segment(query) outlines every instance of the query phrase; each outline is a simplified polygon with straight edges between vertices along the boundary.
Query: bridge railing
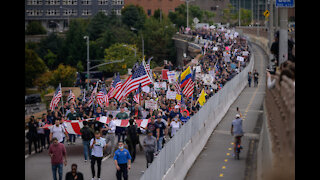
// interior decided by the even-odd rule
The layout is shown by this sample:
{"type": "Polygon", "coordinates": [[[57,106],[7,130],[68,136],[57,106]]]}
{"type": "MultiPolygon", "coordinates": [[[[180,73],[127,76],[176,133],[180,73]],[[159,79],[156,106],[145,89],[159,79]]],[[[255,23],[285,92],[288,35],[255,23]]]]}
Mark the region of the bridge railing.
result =
{"type": "Polygon", "coordinates": [[[206,143],[212,132],[224,116],[231,105],[239,95],[248,82],[247,81],[247,75],[249,71],[252,71],[254,63],[254,56],[252,54],[248,65],[237,75],[231,80],[227,82],[223,88],[210,98],[207,101],[197,114],[191,117],[189,121],[181,127],[171,140],[167,143],[165,145],[153,162],[140,178],[140,180],[183,179],[206,143]]]}

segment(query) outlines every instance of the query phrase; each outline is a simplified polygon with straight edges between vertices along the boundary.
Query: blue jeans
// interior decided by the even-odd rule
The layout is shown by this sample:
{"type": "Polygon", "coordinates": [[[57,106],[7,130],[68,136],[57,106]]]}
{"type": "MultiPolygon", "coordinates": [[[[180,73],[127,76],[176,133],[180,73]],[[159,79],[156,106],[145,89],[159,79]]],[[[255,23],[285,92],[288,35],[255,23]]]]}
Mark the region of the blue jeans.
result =
{"type": "Polygon", "coordinates": [[[90,141],[83,141],[83,145],[84,149],[83,148],[84,152],[84,156],[85,160],[88,160],[88,156],[90,160],[91,158],[91,152],[90,145],[90,141]]]}
{"type": "Polygon", "coordinates": [[[75,134],[69,134],[69,142],[75,142],[75,138],[76,138],[75,134]]]}
{"type": "Polygon", "coordinates": [[[159,137],[159,140],[157,142],[157,151],[161,151],[162,147],[162,145],[163,137],[159,137]]]}
{"type": "Polygon", "coordinates": [[[56,173],[56,172],[58,168],[59,180],[62,180],[63,172],[63,164],[61,163],[62,164],[52,165],[52,167],[53,179],[56,180],[57,180],[56,173]]]}

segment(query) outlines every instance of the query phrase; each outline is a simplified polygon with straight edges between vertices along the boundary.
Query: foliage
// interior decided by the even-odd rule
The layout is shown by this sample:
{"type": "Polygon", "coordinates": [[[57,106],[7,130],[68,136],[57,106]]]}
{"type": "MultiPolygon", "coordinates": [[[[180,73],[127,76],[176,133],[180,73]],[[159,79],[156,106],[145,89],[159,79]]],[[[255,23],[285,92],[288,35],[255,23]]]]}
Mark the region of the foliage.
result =
{"type": "Polygon", "coordinates": [[[101,35],[105,30],[107,27],[109,18],[102,12],[98,12],[90,21],[89,25],[88,23],[87,31],[91,41],[94,41],[100,37],[101,35]]]}
{"type": "Polygon", "coordinates": [[[42,75],[36,78],[38,79],[35,79],[34,84],[36,86],[37,86],[39,91],[41,92],[46,90],[52,80],[52,73],[53,72],[49,71],[47,72],[46,72],[42,74],[40,74],[42,75]]]}
{"type": "Polygon", "coordinates": [[[25,34],[28,35],[33,35],[46,34],[47,32],[45,28],[43,27],[39,21],[32,21],[29,23],[28,24],[26,28],[25,34]]]}
{"type": "Polygon", "coordinates": [[[34,50],[26,49],[25,50],[25,87],[32,87],[33,85],[33,81],[40,75],[48,70],[48,69],[43,60],[36,54],[34,50]]]}
{"type": "Polygon", "coordinates": [[[172,25],[170,19],[163,15],[163,19],[160,23],[158,20],[153,17],[148,18],[145,24],[143,35],[144,40],[145,54],[155,57],[151,60],[157,63],[157,65],[161,65],[163,64],[163,60],[170,60],[175,63],[175,51],[174,40],[172,40],[172,37],[176,30],[172,25]]]}
{"type": "Polygon", "coordinates": [[[232,11],[235,7],[233,6],[229,3],[228,2],[227,8],[223,9],[223,13],[222,20],[223,18],[223,23],[228,23],[233,24],[234,22],[237,18],[237,14],[233,14],[232,11]]]}
{"type": "Polygon", "coordinates": [[[68,65],[66,65],[60,64],[56,70],[52,71],[52,78],[50,82],[50,86],[51,84],[53,87],[57,87],[61,82],[61,86],[67,87],[71,87],[74,86],[74,83],[76,79],[76,68],[72,67],[68,65]]]}
{"type": "Polygon", "coordinates": [[[44,56],[44,60],[49,69],[52,70],[54,67],[55,62],[56,64],[57,59],[57,55],[56,55],[49,49],[48,48],[48,53],[44,56]]]}
{"type": "Polygon", "coordinates": [[[136,29],[142,29],[145,22],[147,18],[147,16],[144,11],[142,7],[137,5],[136,6],[131,4],[125,6],[124,7],[121,11],[121,14],[122,22],[128,26],[129,28],[132,27],[136,29]]]}
{"type": "Polygon", "coordinates": [[[137,51],[136,58],[134,55],[134,50],[131,49],[133,48],[137,48],[133,45],[122,44],[116,43],[109,47],[110,48],[105,49],[105,62],[108,62],[116,60],[120,60],[124,59],[124,62],[118,63],[109,64],[104,66],[98,67],[99,69],[100,70],[108,72],[114,72],[112,73],[118,72],[122,75],[127,73],[127,68],[132,68],[135,63],[141,59],[141,53],[137,51]],[[126,68],[123,68],[123,65],[126,65],[126,68]]]}

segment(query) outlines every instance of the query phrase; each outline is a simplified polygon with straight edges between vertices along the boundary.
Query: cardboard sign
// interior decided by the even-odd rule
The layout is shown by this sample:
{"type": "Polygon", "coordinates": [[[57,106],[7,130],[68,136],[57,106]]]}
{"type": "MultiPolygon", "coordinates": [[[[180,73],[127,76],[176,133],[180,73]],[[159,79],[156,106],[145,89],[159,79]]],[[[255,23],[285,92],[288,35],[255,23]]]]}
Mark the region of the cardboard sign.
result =
{"type": "Polygon", "coordinates": [[[243,51],[242,54],[244,56],[248,56],[249,52],[247,51],[243,51]]]}
{"type": "Polygon", "coordinates": [[[150,87],[149,86],[145,86],[141,88],[143,92],[149,93],[150,91],[150,87]]]}
{"type": "Polygon", "coordinates": [[[204,81],[204,85],[211,85],[212,84],[214,79],[213,79],[212,75],[208,74],[205,74],[203,81],[204,81]]]}
{"type": "Polygon", "coordinates": [[[175,71],[167,71],[167,75],[169,83],[174,83],[175,81],[175,71]]]}
{"type": "Polygon", "coordinates": [[[213,51],[218,51],[218,47],[213,47],[213,51]]]}
{"type": "Polygon", "coordinates": [[[167,99],[172,99],[172,100],[176,99],[176,93],[177,95],[176,91],[172,91],[168,90],[166,96],[167,99]]]}
{"type": "Polygon", "coordinates": [[[166,90],[167,89],[166,84],[166,82],[155,82],[154,85],[154,87],[156,91],[160,91],[161,89],[166,90]]]}
{"type": "Polygon", "coordinates": [[[167,69],[162,69],[162,79],[164,80],[168,80],[167,72],[170,70],[167,69]]]}
{"type": "Polygon", "coordinates": [[[158,106],[157,105],[157,101],[151,100],[146,100],[145,103],[145,108],[147,109],[151,109],[156,110],[158,106]]]}
{"type": "Polygon", "coordinates": [[[237,60],[243,62],[244,60],[244,58],[240,56],[237,56],[237,60]]]}

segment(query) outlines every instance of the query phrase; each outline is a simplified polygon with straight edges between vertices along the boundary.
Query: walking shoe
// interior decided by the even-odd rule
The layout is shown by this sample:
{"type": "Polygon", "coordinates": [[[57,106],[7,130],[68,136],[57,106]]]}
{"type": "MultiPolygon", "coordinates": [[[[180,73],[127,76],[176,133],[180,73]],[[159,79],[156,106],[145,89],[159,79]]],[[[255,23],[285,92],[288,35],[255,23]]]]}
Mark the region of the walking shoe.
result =
{"type": "Polygon", "coordinates": [[[70,145],[70,142],[68,142],[67,145],[70,145]]]}
{"type": "Polygon", "coordinates": [[[85,164],[87,161],[88,160],[84,160],[85,164]]]}
{"type": "Polygon", "coordinates": [[[74,145],[75,145],[75,142],[71,143],[74,145]]]}

